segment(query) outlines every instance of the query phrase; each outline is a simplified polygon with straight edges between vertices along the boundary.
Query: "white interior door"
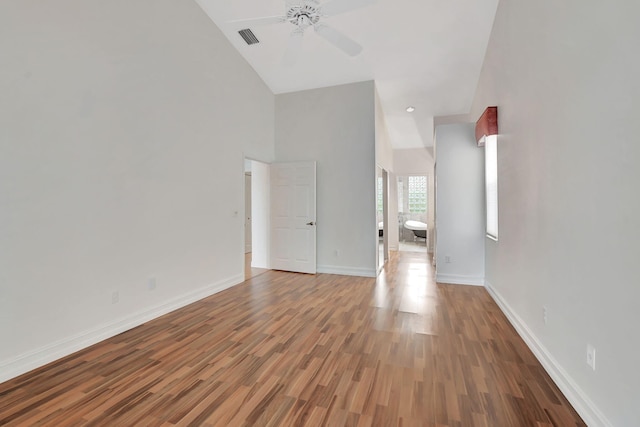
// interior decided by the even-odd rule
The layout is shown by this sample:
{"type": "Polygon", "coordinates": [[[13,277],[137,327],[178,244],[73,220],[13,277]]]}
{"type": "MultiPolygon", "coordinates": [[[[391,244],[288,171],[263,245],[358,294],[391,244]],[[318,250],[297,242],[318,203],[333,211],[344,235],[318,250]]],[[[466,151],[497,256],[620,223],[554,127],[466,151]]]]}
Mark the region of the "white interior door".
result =
{"type": "Polygon", "coordinates": [[[271,268],[280,270],[316,274],[316,162],[296,162],[294,163],[275,163],[271,165],[271,268]]]}

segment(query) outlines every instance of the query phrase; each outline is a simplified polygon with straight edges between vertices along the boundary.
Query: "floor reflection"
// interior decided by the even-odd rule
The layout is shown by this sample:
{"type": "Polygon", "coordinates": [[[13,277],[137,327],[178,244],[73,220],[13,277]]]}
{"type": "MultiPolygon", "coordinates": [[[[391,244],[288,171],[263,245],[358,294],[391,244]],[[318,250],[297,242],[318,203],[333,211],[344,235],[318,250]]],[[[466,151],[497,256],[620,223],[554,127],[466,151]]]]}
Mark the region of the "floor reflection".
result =
{"type": "Polygon", "coordinates": [[[389,263],[378,277],[373,294],[372,305],[377,308],[374,321],[374,328],[381,331],[398,332],[405,334],[436,334],[435,325],[438,303],[438,294],[433,271],[429,257],[417,252],[392,252],[389,263]]]}
{"type": "Polygon", "coordinates": [[[426,241],[418,241],[414,242],[411,241],[399,242],[399,252],[417,252],[426,254],[427,252],[426,241]]]}

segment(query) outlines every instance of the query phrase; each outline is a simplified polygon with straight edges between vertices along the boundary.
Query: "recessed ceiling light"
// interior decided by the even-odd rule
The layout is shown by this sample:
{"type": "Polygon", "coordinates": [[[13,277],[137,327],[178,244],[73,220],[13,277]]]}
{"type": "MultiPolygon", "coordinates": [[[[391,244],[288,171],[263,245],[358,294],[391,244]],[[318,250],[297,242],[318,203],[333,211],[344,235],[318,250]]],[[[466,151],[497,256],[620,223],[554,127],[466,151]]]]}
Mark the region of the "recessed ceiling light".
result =
{"type": "Polygon", "coordinates": [[[416,109],[412,106],[410,106],[406,108],[406,111],[410,113],[414,112],[415,110],[416,109]]]}

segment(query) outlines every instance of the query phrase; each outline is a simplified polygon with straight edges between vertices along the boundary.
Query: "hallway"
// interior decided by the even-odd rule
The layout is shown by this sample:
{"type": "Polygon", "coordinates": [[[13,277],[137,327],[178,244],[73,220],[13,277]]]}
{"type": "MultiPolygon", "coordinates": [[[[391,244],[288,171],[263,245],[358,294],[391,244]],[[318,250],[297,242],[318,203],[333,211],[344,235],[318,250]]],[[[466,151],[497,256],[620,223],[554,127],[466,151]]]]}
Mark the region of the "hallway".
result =
{"type": "Polygon", "coordinates": [[[378,279],[321,274],[309,275],[271,271],[27,374],[0,385],[0,425],[13,426],[23,425],[214,426],[270,425],[385,426],[580,426],[584,425],[482,287],[434,284],[432,267],[423,253],[396,252],[378,279]]]}

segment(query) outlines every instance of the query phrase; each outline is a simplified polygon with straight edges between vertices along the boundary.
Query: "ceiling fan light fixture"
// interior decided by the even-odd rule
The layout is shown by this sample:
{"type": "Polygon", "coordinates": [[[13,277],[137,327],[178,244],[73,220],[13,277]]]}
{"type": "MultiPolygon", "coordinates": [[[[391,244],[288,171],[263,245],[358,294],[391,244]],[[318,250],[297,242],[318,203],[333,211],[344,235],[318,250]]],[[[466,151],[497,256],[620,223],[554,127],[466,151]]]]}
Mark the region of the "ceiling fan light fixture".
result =
{"type": "Polygon", "coordinates": [[[408,106],[406,109],[407,112],[409,113],[413,113],[415,111],[415,107],[412,106],[408,106]]]}
{"type": "Polygon", "coordinates": [[[301,4],[291,4],[286,12],[286,20],[296,26],[305,28],[309,26],[317,24],[320,20],[321,15],[319,9],[318,10],[319,4],[316,0],[308,0],[301,4]]]}

